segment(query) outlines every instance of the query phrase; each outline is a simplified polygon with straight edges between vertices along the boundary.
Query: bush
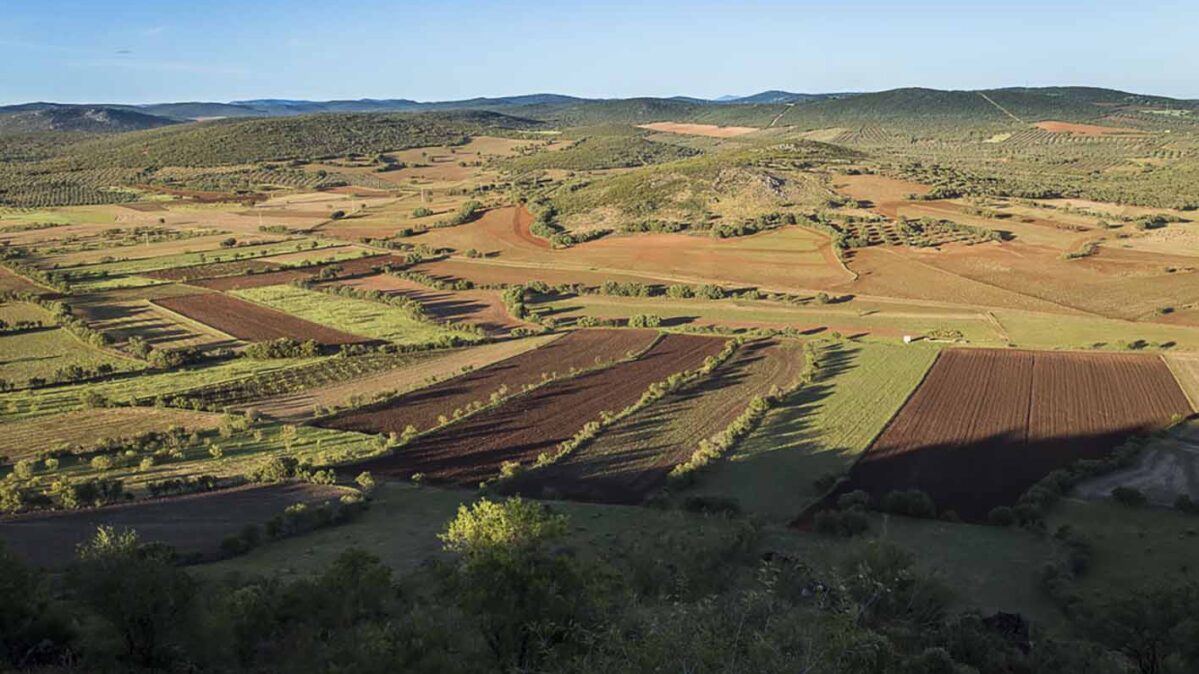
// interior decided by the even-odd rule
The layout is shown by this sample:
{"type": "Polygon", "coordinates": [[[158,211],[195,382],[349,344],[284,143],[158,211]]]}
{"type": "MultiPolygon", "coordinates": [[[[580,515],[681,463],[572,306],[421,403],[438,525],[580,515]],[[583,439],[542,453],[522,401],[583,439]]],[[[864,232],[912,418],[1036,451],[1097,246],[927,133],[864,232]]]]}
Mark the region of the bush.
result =
{"type": "Polygon", "coordinates": [[[1132,507],[1141,507],[1147,503],[1147,499],[1143,492],[1135,488],[1121,486],[1114,488],[1111,492],[1112,498],[1121,504],[1132,507]]]}
{"type": "Polygon", "coordinates": [[[912,489],[905,491],[892,491],[885,496],[882,503],[882,509],[887,512],[913,517],[930,518],[935,517],[936,513],[935,505],[928,494],[918,489],[912,489]]]}
{"type": "Polygon", "coordinates": [[[1015,516],[1011,508],[1004,506],[999,506],[991,510],[988,515],[988,520],[991,524],[999,526],[1011,526],[1015,521],[1015,516]]]}
{"type": "Polygon", "coordinates": [[[849,538],[866,532],[869,528],[869,520],[865,513],[857,510],[847,511],[825,510],[816,514],[814,518],[814,528],[817,533],[825,536],[849,538]]]}
{"type": "Polygon", "coordinates": [[[735,499],[729,497],[696,495],[687,497],[683,503],[683,509],[692,512],[710,515],[740,516],[742,512],[739,502],[735,499]]]}

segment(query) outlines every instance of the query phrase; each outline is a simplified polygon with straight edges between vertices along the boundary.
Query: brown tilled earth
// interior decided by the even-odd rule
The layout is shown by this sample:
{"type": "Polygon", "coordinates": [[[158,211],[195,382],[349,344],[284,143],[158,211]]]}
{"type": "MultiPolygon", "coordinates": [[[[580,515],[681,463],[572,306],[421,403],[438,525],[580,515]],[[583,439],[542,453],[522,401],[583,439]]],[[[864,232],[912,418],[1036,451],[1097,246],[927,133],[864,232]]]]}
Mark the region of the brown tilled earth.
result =
{"type": "Polygon", "coordinates": [[[474,415],[459,423],[423,436],[392,454],[367,461],[352,468],[390,477],[407,477],[420,473],[434,480],[463,485],[472,485],[498,475],[503,462],[532,463],[541,453],[554,453],[559,443],[568,439],[587,422],[598,418],[601,412],[620,410],[635,402],[650,384],[664,379],[674,373],[698,367],[706,357],[719,353],[724,343],[723,339],[690,335],[669,334],[639,359],[546,385],[509,401],[495,410],[474,415]]]}
{"type": "Polygon", "coordinates": [[[355,396],[367,399],[374,395],[392,392],[401,394],[426,386],[432,381],[443,381],[462,374],[464,369],[474,370],[491,365],[560,338],[560,333],[486,344],[458,350],[444,356],[418,360],[414,363],[385,371],[371,373],[352,380],[258,400],[239,406],[239,409],[251,408],[265,415],[294,423],[312,417],[317,406],[330,407],[345,405],[355,396]]]}
{"type": "Polygon", "coordinates": [[[205,293],[194,295],[157,299],[153,303],[240,339],[248,341],[261,341],[285,338],[300,340],[314,340],[323,345],[335,345],[373,342],[374,340],[346,333],[298,318],[289,314],[219,293],[205,293]]]}
{"type": "Polygon", "coordinates": [[[409,424],[423,431],[437,426],[440,414],[451,418],[455,409],[462,409],[474,402],[487,402],[489,396],[503,386],[508,388],[509,395],[519,393],[524,386],[542,382],[544,376],[556,373],[560,376],[568,375],[573,370],[582,370],[627,358],[629,353],[644,350],[658,334],[650,330],[579,330],[571,333],[542,347],[452,379],[385,402],[322,421],[318,425],[343,430],[374,434],[392,432],[401,433],[409,424]]]}
{"type": "Polygon", "coordinates": [[[1192,407],[1161,357],[1132,354],[1041,352],[987,349],[951,349],[943,351],[924,381],[851,472],[849,480],[839,493],[862,488],[879,499],[892,490],[919,488],[930,495],[939,510],[954,510],[966,520],[981,521],[998,505],[1013,505],[1030,486],[1053,470],[1065,467],[1079,459],[1102,457],[1130,436],[1165,424],[1175,415],[1190,415],[1192,407]]]}
{"type": "Polygon", "coordinates": [[[30,564],[48,568],[62,568],[74,560],[76,546],[92,537],[99,526],[112,526],[118,530],[131,529],[137,532],[143,542],[158,541],[172,546],[181,554],[211,558],[216,556],[225,537],[238,533],[248,524],[263,524],[295,503],[310,503],[335,500],[351,491],[337,486],[292,483],[261,486],[257,485],[86,510],[33,513],[0,519],[0,538],[8,549],[30,564]]]}
{"type": "Polygon", "coordinates": [[[274,268],[278,270],[257,273],[236,275],[216,274],[210,277],[192,277],[198,280],[189,280],[190,285],[221,291],[238,290],[288,284],[294,281],[316,277],[324,267],[335,266],[341,269],[338,273],[341,278],[373,273],[388,265],[401,263],[403,259],[390,255],[378,255],[337,262],[291,269],[278,269],[278,265],[269,265],[267,269],[274,268]]]}
{"type": "Polygon", "coordinates": [[[768,394],[772,387],[787,388],[797,383],[804,366],[804,357],[799,342],[758,342],[745,345],[712,376],[696,382],[611,426],[592,443],[581,447],[559,462],[517,478],[510,488],[515,492],[604,503],[638,504],[662,485],[673,467],[688,460],[702,441],[722,431],[744,411],[749,401],[755,396],[768,394]]]}

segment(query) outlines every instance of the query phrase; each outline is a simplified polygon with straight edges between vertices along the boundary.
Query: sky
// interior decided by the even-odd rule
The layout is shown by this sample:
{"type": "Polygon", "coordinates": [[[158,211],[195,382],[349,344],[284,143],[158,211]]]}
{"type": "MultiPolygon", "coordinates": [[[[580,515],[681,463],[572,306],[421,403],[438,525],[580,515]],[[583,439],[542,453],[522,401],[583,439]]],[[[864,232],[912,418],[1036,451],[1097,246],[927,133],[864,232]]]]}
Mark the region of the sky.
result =
{"type": "Polygon", "coordinates": [[[773,88],[796,92],[874,91],[909,86],[955,89],[1051,85],[1102,86],[1143,93],[1199,99],[1199,3],[1195,0],[1007,0],[1003,2],[870,0],[624,1],[439,0],[435,1],[282,0],[0,0],[0,105],[39,100],[82,103],[134,103],[285,98],[309,99],[406,98],[425,101],[549,92],[591,97],[746,95],[773,88]]]}

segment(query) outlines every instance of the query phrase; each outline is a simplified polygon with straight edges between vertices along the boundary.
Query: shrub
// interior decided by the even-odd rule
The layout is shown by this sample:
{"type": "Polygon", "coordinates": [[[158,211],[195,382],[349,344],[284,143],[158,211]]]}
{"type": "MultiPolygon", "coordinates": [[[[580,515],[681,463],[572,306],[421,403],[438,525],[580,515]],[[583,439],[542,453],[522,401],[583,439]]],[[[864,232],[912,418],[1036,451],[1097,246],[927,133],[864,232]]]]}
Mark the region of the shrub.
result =
{"type": "Polygon", "coordinates": [[[1143,492],[1135,488],[1121,486],[1114,488],[1111,492],[1112,498],[1121,504],[1132,507],[1139,507],[1147,504],[1147,499],[1143,492]]]}

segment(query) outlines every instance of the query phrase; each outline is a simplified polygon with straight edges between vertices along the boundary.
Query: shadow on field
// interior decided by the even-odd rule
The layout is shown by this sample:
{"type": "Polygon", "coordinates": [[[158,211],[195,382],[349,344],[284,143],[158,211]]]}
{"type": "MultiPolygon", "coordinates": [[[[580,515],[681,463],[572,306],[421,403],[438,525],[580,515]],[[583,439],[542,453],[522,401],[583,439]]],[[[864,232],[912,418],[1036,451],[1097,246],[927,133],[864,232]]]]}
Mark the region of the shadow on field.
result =
{"type": "Polygon", "coordinates": [[[1051,472],[1068,467],[1079,459],[1101,459],[1133,435],[1151,430],[1143,426],[1130,426],[1110,432],[1084,435],[1062,435],[1029,442],[1022,433],[996,434],[968,444],[931,444],[898,454],[876,455],[867,452],[851,471],[848,479],[799,518],[801,523],[818,511],[835,506],[837,497],[850,491],[863,490],[870,494],[875,506],[891,491],[918,489],[929,495],[940,514],[951,509],[965,522],[986,522],[991,509],[1000,506],[1013,506],[1032,485],[1051,472]]]}
{"type": "Polygon", "coordinates": [[[671,428],[672,422],[703,396],[710,395],[743,382],[757,362],[765,357],[761,352],[769,343],[760,342],[746,345],[739,357],[722,367],[719,376],[705,378],[668,396],[639,413],[609,428],[593,445],[602,445],[602,451],[595,451],[592,445],[582,447],[563,460],[544,469],[525,474],[507,486],[510,492],[535,497],[564,498],[578,501],[620,504],[638,504],[663,485],[672,467],[686,461],[695,448],[689,444],[680,445],[677,439],[681,429],[671,428]]]}

